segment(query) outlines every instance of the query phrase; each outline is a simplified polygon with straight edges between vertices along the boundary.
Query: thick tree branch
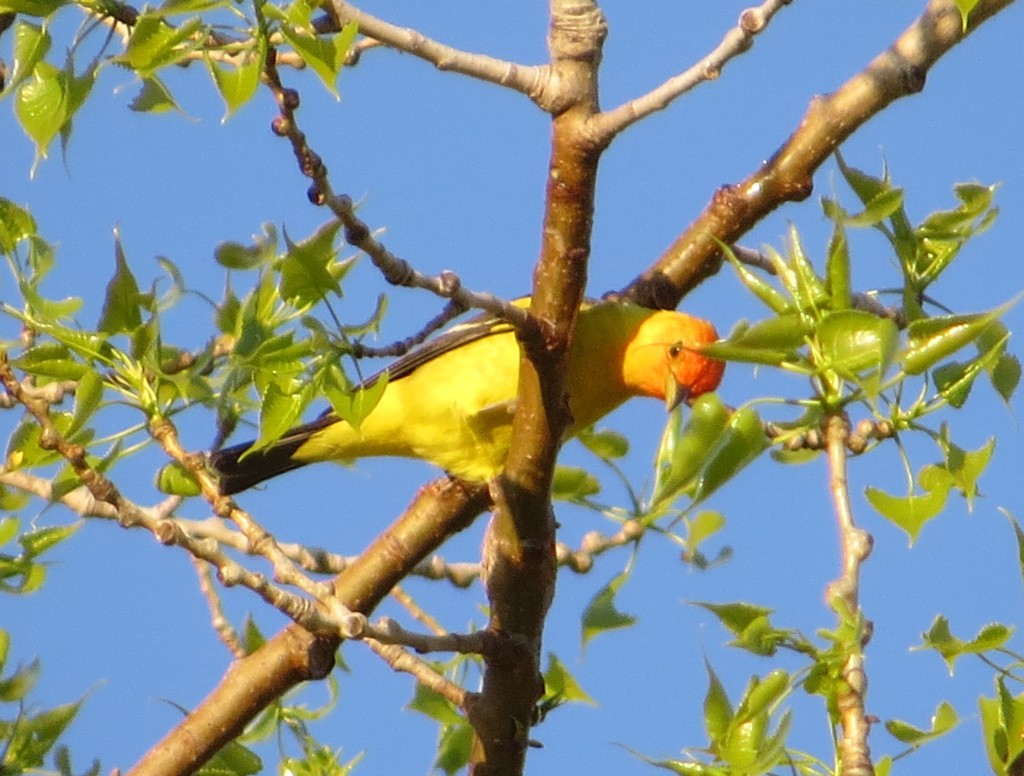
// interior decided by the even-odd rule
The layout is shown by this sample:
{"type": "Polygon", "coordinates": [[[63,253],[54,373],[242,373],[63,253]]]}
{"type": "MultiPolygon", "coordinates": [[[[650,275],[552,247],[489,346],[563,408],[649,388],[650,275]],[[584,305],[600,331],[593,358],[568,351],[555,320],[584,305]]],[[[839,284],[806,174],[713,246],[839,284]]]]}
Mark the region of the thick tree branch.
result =
{"type": "MultiPolygon", "coordinates": [[[[136,776],[179,776],[192,772],[236,736],[268,705],[301,682],[325,677],[333,665],[333,655],[341,640],[335,637],[318,638],[297,626],[287,627],[259,650],[234,664],[213,692],[141,760],[130,772],[136,776]]],[[[468,526],[487,505],[487,489],[444,478],[423,487],[405,513],[375,540],[355,562],[334,580],[335,594],[350,610],[368,615],[388,593],[419,562],[453,534],[468,526]]]]}
{"type": "Polygon", "coordinates": [[[704,211],[652,266],[619,293],[647,307],[674,308],[688,292],[719,269],[722,261],[718,240],[729,245],[782,203],[804,199],[811,194],[814,171],[856,130],[897,99],[922,91],[928,70],[955,45],[1014,0],[981,0],[970,14],[966,31],[962,27],[960,12],[951,0],[931,0],[923,13],[889,47],[832,94],[814,99],[798,128],[768,162],[742,183],[720,187],[704,211]]]}
{"type": "Polygon", "coordinates": [[[554,463],[568,418],[564,398],[566,357],[586,283],[599,151],[585,137],[586,122],[597,110],[597,69],[607,28],[597,5],[577,0],[552,0],[549,42],[555,82],[561,84],[571,107],[555,115],[540,256],[535,267],[531,313],[542,336],[522,340],[519,386],[510,450],[503,475],[493,483],[494,516],[485,538],[483,562],[491,615],[488,629],[502,634],[523,648],[512,650],[507,658],[487,658],[482,692],[468,708],[476,734],[471,759],[475,776],[522,773],[534,705],[544,692],[539,666],[544,619],[553,596],[556,572],[555,525],[550,499],[554,463]]]}

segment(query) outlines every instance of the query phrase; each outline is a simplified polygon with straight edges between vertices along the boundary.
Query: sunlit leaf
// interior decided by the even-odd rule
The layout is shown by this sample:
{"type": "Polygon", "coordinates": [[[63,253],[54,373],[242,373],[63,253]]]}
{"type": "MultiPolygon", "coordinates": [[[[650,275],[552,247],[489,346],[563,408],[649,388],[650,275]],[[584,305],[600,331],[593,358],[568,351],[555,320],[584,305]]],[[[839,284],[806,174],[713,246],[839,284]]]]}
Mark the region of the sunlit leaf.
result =
{"type": "Polygon", "coordinates": [[[965,642],[952,634],[946,617],[938,614],[927,632],[922,635],[922,644],[913,648],[918,650],[925,649],[933,649],[941,655],[952,676],[956,660],[966,654],[980,654],[1003,647],[1015,630],[1000,623],[992,623],[982,628],[973,639],[965,642]]]}
{"type": "Polygon", "coordinates": [[[636,622],[635,616],[624,613],[618,610],[615,599],[621,588],[629,578],[631,572],[627,570],[617,575],[591,599],[583,614],[581,635],[584,646],[596,635],[612,630],[630,627],[636,622]]]}
{"type": "Polygon", "coordinates": [[[955,710],[949,703],[944,701],[939,706],[931,719],[931,727],[927,729],[922,729],[900,720],[890,720],[885,723],[886,730],[902,743],[916,747],[945,735],[957,726],[960,721],[955,710]]]}

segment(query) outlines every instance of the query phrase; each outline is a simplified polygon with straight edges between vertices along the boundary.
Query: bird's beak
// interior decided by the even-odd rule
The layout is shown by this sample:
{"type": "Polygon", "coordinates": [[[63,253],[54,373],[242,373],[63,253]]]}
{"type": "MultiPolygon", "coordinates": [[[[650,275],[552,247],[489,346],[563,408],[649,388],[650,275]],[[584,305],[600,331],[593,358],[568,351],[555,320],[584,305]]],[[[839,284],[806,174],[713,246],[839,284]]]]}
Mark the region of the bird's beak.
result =
{"type": "Polygon", "coordinates": [[[666,411],[670,412],[681,404],[689,399],[690,391],[687,386],[679,382],[670,371],[665,380],[665,401],[666,411]]]}

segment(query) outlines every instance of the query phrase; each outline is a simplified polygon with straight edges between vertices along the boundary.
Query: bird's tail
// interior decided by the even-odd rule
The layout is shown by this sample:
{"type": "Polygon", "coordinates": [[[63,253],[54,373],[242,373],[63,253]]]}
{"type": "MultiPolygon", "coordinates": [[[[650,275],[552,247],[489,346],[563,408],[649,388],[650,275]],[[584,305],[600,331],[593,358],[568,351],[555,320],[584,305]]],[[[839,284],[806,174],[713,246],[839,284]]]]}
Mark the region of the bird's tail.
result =
{"type": "Polygon", "coordinates": [[[304,466],[308,462],[294,459],[294,454],[316,432],[328,425],[337,422],[337,418],[325,413],[322,417],[304,425],[294,428],[273,444],[260,450],[249,452],[253,445],[253,440],[209,453],[208,462],[218,475],[221,493],[225,495],[231,495],[248,489],[270,478],[304,466]]]}

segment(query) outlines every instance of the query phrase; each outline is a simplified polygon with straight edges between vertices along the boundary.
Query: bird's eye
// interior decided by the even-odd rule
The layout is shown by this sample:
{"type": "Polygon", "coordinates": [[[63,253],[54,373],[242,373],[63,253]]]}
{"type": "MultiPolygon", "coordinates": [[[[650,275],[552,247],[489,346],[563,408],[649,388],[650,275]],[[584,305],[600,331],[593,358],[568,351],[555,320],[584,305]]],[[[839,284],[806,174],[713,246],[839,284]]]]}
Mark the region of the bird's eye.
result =
{"type": "Polygon", "coordinates": [[[682,343],[678,342],[673,344],[669,347],[668,352],[671,358],[675,358],[679,356],[683,349],[682,343]]]}

